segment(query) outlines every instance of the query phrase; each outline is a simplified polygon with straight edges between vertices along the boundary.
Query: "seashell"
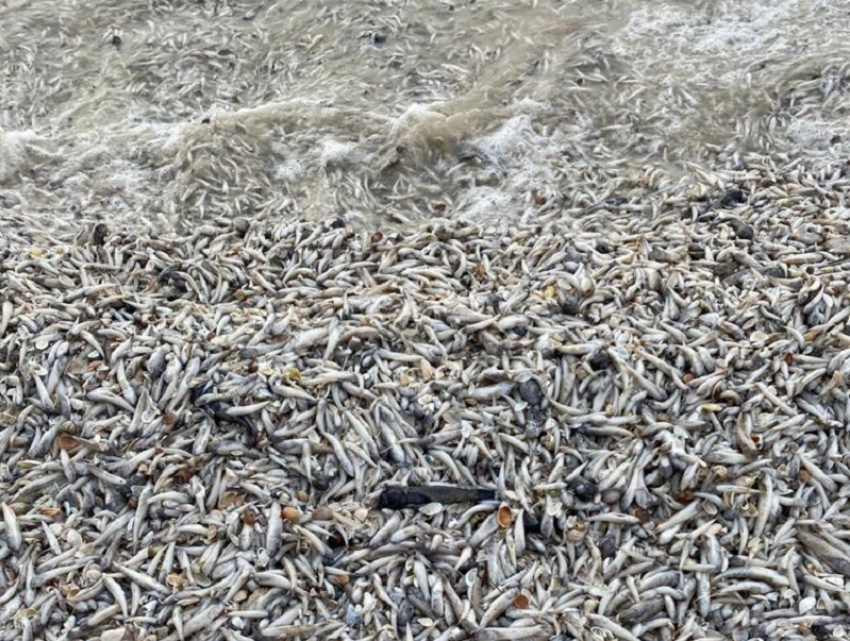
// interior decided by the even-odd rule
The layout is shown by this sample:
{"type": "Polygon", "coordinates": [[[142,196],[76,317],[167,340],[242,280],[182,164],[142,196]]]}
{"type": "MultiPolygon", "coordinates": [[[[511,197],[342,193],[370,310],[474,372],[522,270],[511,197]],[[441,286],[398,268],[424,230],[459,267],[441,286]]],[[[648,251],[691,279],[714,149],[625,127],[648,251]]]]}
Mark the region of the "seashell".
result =
{"type": "Polygon", "coordinates": [[[83,573],[83,577],[87,584],[91,585],[97,582],[101,578],[102,574],[101,568],[96,564],[92,563],[85,568],[83,573]]]}
{"type": "Polygon", "coordinates": [[[258,520],[260,515],[257,509],[252,506],[248,506],[247,508],[241,511],[241,518],[244,524],[250,526],[254,525],[258,520]]]}
{"type": "Polygon", "coordinates": [[[426,516],[432,517],[443,512],[445,507],[439,503],[433,502],[422,506],[419,508],[419,512],[426,516]]]}
{"type": "Polygon", "coordinates": [[[311,511],[311,516],[312,520],[319,521],[329,521],[334,519],[334,513],[332,509],[326,506],[320,506],[311,511]]]}
{"type": "Polygon", "coordinates": [[[291,523],[298,523],[300,519],[301,515],[300,511],[296,508],[291,506],[286,506],[281,509],[281,515],[282,519],[291,523]]]}
{"type": "Polygon", "coordinates": [[[187,583],[187,579],[183,573],[168,573],[165,578],[165,582],[166,586],[170,587],[176,590],[180,590],[184,588],[187,583]]]}
{"type": "Polygon", "coordinates": [[[77,438],[67,435],[63,434],[56,437],[56,442],[59,449],[66,451],[70,451],[74,449],[78,446],[79,442],[77,438]]]}
{"type": "Polygon", "coordinates": [[[344,588],[350,584],[350,579],[349,575],[345,574],[333,574],[329,576],[329,580],[338,587],[344,588]]]}
{"type": "Polygon", "coordinates": [[[587,524],[581,521],[577,521],[571,524],[568,523],[569,528],[566,533],[566,540],[571,543],[579,543],[585,539],[587,532],[587,524]]]}
{"type": "Polygon", "coordinates": [[[225,510],[230,507],[238,507],[244,504],[244,498],[240,493],[233,490],[225,490],[219,498],[218,505],[219,509],[225,510]]]}
{"type": "Polygon", "coordinates": [[[513,522],[514,517],[512,509],[508,506],[503,504],[499,508],[497,512],[497,521],[499,528],[504,529],[508,528],[513,522]]]}

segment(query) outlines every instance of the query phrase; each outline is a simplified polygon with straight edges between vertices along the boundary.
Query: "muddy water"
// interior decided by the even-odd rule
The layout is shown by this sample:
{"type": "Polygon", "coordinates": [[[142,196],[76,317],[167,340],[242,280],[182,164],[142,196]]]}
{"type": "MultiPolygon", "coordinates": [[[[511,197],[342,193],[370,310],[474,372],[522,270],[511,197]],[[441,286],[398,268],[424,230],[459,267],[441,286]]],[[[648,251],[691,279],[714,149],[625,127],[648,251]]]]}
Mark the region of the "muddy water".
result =
{"type": "Polygon", "coordinates": [[[638,184],[647,193],[681,188],[693,179],[690,164],[724,168],[745,152],[839,159],[847,156],[850,62],[846,3],[806,0],[667,1],[404,1],[218,2],[0,0],[0,202],[8,222],[70,235],[84,222],[100,220],[161,232],[220,216],[325,218],[338,215],[367,227],[405,227],[438,217],[464,217],[487,223],[568,216],[638,184]]]}

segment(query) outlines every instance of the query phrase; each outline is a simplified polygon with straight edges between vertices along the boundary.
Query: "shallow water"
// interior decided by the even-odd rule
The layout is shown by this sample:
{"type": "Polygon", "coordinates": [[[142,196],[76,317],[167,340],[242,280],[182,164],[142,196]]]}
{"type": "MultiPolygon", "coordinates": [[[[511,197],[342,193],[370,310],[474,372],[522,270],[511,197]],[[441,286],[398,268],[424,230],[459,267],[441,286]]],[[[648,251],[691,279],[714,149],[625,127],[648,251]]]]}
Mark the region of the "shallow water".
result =
{"type": "Polygon", "coordinates": [[[62,2],[5,0],[0,9],[0,201],[20,225],[69,236],[85,221],[103,220],[163,232],[215,216],[346,218],[363,227],[404,227],[436,217],[465,217],[486,224],[573,215],[619,191],[639,200],[686,186],[695,179],[685,163],[721,168],[735,163],[735,154],[751,151],[833,159],[845,157],[850,63],[845,3],[796,0],[752,0],[729,2],[548,1],[386,2],[62,2]],[[649,187],[636,195],[628,190],[637,183],[649,187]]]}

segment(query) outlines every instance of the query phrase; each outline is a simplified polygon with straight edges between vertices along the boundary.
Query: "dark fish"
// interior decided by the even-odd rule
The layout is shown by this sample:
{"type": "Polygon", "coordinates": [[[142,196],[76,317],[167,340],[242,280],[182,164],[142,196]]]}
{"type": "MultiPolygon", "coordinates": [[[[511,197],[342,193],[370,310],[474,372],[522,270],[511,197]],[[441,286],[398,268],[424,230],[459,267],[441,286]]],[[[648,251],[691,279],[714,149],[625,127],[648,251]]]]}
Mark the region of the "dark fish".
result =
{"type": "Polygon", "coordinates": [[[836,571],[850,578],[850,561],[837,556],[828,556],[823,559],[836,571]]]}
{"type": "Polygon", "coordinates": [[[598,371],[609,368],[611,367],[613,362],[610,356],[604,351],[599,351],[588,357],[588,363],[593,371],[598,371]]]}
{"type": "Polygon", "coordinates": [[[465,503],[473,503],[496,500],[496,493],[492,490],[473,488],[465,488],[447,485],[428,485],[409,488],[395,487],[384,489],[377,501],[377,508],[382,509],[402,509],[420,506],[435,502],[444,504],[465,503]]]}
{"type": "Polygon", "coordinates": [[[532,405],[540,405],[543,401],[545,397],[538,382],[534,378],[529,378],[519,384],[519,392],[522,399],[532,405]]]}
{"type": "Polygon", "coordinates": [[[587,502],[593,500],[598,490],[597,484],[592,481],[579,477],[578,477],[567,482],[567,487],[579,500],[587,502]]]}
{"type": "Polygon", "coordinates": [[[617,552],[617,543],[615,537],[611,535],[607,535],[601,539],[598,545],[598,548],[603,559],[608,559],[614,557],[617,552]]]}
{"type": "Polygon", "coordinates": [[[196,386],[190,390],[190,399],[193,405],[199,408],[205,413],[217,421],[225,421],[237,424],[243,427],[252,435],[257,436],[258,432],[253,423],[245,417],[241,416],[229,416],[226,411],[230,406],[218,401],[212,401],[199,405],[197,401],[205,395],[213,391],[213,386],[211,381],[207,381],[205,384],[196,386]]]}
{"type": "Polygon", "coordinates": [[[645,602],[638,602],[619,614],[619,619],[620,623],[628,625],[634,625],[648,620],[656,616],[666,609],[664,598],[658,598],[645,602]]]}
{"type": "Polygon", "coordinates": [[[727,209],[731,208],[740,203],[746,202],[746,197],[740,189],[732,189],[727,191],[719,201],[720,207],[727,209]]]}
{"type": "Polygon", "coordinates": [[[747,240],[752,240],[755,235],[755,231],[753,227],[740,220],[732,218],[726,221],[732,228],[738,237],[747,240]]]}
{"type": "Polygon", "coordinates": [[[200,408],[206,413],[211,416],[217,421],[224,421],[237,424],[245,428],[251,435],[257,435],[257,430],[254,425],[247,417],[241,416],[230,416],[225,412],[229,407],[218,401],[213,401],[200,408]]]}
{"type": "Polygon", "coordinates": [[[688,253],[691,258],[696,259],[701,259],[705,257],[705,248],[702,244],[697,242],[693,242],[688,245],[688,253]]]}
{"type": "Polygon", "coordinates": [[[541,524],[540,519],[530,512],[523,512],[523,526],[526,534],[540,534],[541,524]]]}

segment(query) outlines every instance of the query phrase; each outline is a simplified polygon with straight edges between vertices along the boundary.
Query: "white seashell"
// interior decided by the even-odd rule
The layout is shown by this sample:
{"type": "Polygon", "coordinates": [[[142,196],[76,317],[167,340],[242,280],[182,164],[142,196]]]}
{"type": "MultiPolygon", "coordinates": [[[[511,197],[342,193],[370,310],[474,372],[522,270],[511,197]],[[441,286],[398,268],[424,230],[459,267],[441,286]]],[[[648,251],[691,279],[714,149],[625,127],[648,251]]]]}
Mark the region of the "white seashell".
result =
{"type": "Polygon", "coordinates": [[[812,596],[806,597],[800,600],[798,604],[798,610],[801,615],[803,615],[809,612],[816,607],[817,603],[817,598],[812,596]]]}
{"type": "Polygon", "coordinates": [[[444,506],[439,503],[434,502],[422,506],[419,508],[419,512],[426,516],[432,517],[444,511],[444,506]]]}

